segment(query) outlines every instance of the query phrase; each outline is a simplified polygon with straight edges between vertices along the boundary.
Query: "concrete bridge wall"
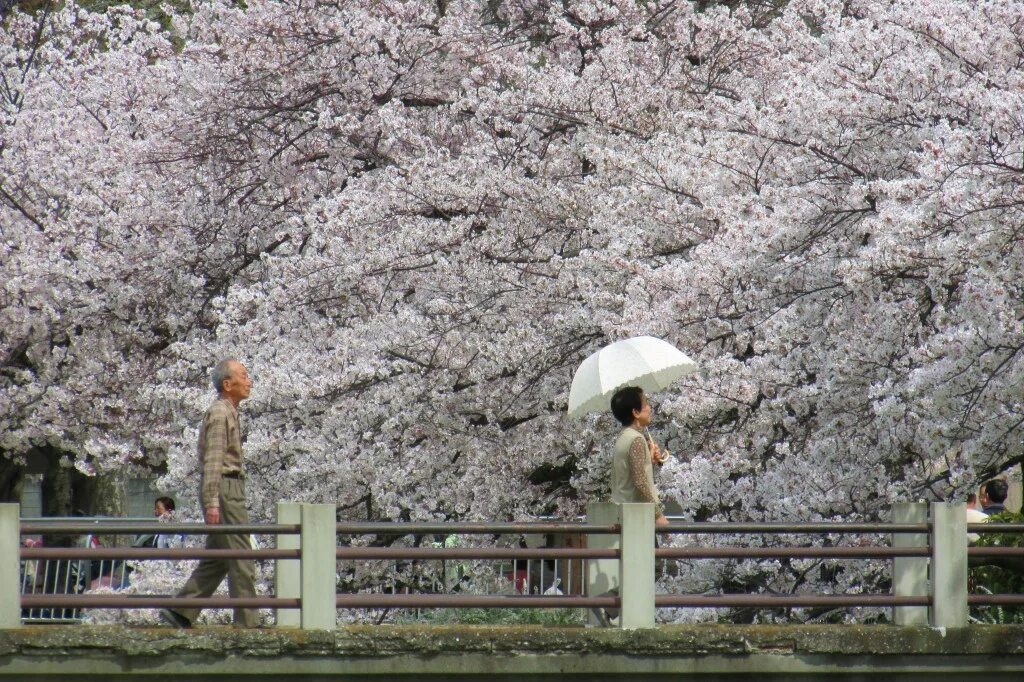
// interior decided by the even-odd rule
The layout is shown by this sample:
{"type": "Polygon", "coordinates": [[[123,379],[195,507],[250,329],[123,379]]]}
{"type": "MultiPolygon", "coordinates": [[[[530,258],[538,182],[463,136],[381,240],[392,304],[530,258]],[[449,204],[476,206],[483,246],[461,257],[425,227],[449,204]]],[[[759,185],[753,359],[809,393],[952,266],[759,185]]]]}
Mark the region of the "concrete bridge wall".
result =
{"type": "Polygon", "coordinates": [[[945,631],[920,627],[870,626],[760,626],[703,625],[661,627],[651,630],[526,627],[488,627],[360,626],[321,631],[202,628],[191,630],[89,626],[46,626],[0,631],[0,679],[27,682],[73,681],[166,680],[177,682],[259,679],[286,682],[437,679],[484,680],[622,679],[686,679],[833,680],[1024,680],[1024,626],[976,626],[945,631]]]}

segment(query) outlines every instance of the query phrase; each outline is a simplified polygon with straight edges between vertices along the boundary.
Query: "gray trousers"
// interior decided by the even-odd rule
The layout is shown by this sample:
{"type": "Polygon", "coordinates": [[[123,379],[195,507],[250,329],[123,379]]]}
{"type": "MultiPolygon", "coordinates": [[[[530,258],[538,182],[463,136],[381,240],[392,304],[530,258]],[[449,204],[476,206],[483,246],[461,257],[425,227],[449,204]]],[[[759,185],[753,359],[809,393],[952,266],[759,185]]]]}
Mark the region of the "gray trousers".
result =
{"type": "MultiPolygon", "coordinates": [[[[253,560],[239,559],[203,559],[176,596],[181,597],[207,597],[212,595],[226,576],[228,580],[229,596],[234,597],[255,597],[255,564],[253,560]]],[[[221,523],[231,525],[247,524],[249,520],[245,501],[244,482],[238,479],[223,478],[219,499],[220,505],[221,523]]],[[[205,546],[209,549],[251,549],[250,534],[209,534],[205,546]]],[[[234,613],[234,622],[245,627],[258,627],[259,621],[257,609],[235,608],[234,613]]],[[[194,622],[200,614],[201,609],[176,609],[177,613],[194,622]]]]}

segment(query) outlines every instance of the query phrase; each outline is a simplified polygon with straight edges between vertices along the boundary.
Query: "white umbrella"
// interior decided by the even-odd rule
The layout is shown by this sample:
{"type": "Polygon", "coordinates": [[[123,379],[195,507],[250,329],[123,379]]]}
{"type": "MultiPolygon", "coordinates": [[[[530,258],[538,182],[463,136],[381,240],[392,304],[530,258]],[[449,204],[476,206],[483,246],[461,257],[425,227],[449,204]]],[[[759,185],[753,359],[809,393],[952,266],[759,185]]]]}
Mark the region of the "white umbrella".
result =
{"type": "Polygon", "coordinates": [[[640,386],[647,394],[664,389],[672,382],[697,370],[696,363],[669,343],[651,336],[640,336],[612,343],[586,358],[575,373],[569,394],[568,413],[570,417],[576,418],[591,412],[608,410],[611,396],[619,389],[626,386],[640,386]]]}

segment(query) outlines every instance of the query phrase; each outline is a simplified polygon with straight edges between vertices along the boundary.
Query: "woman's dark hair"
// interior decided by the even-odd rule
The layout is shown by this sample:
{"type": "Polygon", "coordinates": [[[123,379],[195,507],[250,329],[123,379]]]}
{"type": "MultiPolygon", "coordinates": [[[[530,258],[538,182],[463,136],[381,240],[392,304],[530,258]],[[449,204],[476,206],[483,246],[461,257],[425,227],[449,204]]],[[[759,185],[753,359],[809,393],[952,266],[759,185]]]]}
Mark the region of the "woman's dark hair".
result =
{"type": "Polygon", "coordinates": [[[167,511],[175,511],[175,503],[173,499],[169,497],[160,497],[155,500],[155,503],[161,503],[167,511]]]}
{"type": "Polygon", "coordinates": [[[633,411],[640,411],[643,406],[643,391],[640,387],[630,386],[621,389],[614,394],[611,399],[611,411],[618,421],[624,426],[629,426],[635,419],[633,411]]]}

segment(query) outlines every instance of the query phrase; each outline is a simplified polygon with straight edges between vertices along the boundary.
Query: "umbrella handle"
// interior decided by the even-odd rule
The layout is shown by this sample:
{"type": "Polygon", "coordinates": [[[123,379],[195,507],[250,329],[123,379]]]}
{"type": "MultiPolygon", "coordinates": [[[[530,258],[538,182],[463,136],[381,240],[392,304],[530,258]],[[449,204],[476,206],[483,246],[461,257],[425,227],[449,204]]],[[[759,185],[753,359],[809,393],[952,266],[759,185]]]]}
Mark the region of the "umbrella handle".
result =
{"type": "MultiPolygon", "coordinates": [[[[653,439],[650,434],[646,426],[644,429],[644,434],[648,440],[649,448],[653,451],[655,445],[653,439]]],[[[658,461],[663,464],[669,458],[667,457],[671,454],[667,451],[665,451],[665,456],[658,461]]]]}

